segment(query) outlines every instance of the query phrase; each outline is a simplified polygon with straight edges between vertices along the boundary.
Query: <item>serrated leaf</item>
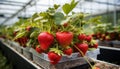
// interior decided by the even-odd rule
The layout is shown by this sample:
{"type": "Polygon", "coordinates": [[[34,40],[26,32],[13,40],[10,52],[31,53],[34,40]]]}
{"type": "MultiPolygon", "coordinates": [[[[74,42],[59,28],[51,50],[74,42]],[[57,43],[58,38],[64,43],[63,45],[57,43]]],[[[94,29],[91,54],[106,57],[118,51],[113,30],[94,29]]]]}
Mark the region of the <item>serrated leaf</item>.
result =
{"type": "Polygon", "coordinates": [[[55,23],[58,25],[60,25],[61,21],[65,19],[63,13],[59,12],[56,12],[54,15],[55,23]]]}
{"type": "Polygon", "coordinates": [[[74,7],[79,3],[77,2],[76,2],[73,0],[72,1],[69,5],[69,3],[64,4],[62,7],[63,12],[67,15],[74,9],[72,8],[76,8],[74,7]]]}

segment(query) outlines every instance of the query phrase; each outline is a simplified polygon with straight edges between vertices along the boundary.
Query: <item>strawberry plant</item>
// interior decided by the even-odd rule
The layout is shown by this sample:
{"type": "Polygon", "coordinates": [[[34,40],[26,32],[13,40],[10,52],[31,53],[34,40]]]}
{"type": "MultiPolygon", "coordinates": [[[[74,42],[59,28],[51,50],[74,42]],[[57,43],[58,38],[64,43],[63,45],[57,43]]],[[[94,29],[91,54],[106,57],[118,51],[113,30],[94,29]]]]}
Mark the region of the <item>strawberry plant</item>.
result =
{"type": "Polygon", "coordinates": [[[69,56],[73,53],[81,51],[83,54],[82,53],[83,58],[84,56],[88,50],[92,49],[94,48],[95,50],[98,46],[96,42],[93,42],[94,40],[91,34],[87,33],[85,30],[86,26],[93,23],[95,24],[100,23],[99,19],[97,18],[89,18],[91,19],[86,18],[87,16],[87,14],[81,12],[75,13],[71,15],[69,13],[75,8],[78,3],[79,2],[75,2],[75,0],[72,0],[71,3],[65,3],[62,7],[63,12],[58,11],[58,9],[60,5],[56,5],[55,3],[54,7],[51,7],[47,10],[43,12],[37,13],[35,13],[32,17],[25,20],[21,19],[13,25],[12,24],[13,29],[12,32],[14,35],[14,36],[13,40],[17,41],[20,45],[24,47],[29,46],[35,49],[39,54],[44,53],[48,54],[48,57],[50,61],[50,63],[55,64],[56,64],[60,61],[62,56],[66,55],[69,56]]]}

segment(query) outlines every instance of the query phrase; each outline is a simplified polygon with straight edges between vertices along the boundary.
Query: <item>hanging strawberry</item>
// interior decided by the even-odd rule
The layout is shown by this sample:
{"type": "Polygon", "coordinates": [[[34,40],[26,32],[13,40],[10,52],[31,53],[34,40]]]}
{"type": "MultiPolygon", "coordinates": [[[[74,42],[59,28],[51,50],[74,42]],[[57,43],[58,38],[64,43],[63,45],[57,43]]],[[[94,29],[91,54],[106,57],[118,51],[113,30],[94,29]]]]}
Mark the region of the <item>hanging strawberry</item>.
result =
{"type": "Polygon", "coordinates": [[[44,51],[40,48],[39,44],[38,46],[35,47],[37,48],[35,48],[38,53],[42,53],[44,51]]]}
{"type": "Polygon", "coordinates": [[[57,32],[56,34],[56,38],[59,44],[64,48],[70,45],[73,39],[73,33],[71,32],[57,32]]]}
{"type": "Polygon", "coordinates": [[[86,35],[84,34],[79,34],[78,37],[79,40],[85,40],[86,39],[86,35]]]}
{"type": "Polygon", "coordinates": [[[68,48],[64,50],[63,49],[64,54],[69,55],[71,55],[73,52],[72,48],[68,48]]]}
{"type": "Polygon", "coordinates": [[[86,36],[85,40],[89,42],[92,40],[92,36],[91,35],[87,35],[89,36],[86,36]]]}
{"type": "Polygon", "coordinates": [[[50,52],[48,52],[48,57],[50,61],[51,64],[56,64],[61,60],[63,53],[62,51],[57,48],[59,47],[55,48],[50,48],[50,52]]]}
{"type": "Polygon", "coordinates": [[[52,44],[54,40],[54,36],[51,34],[47,32],[43,32],[39,34],[38,37],[38,41],[40,45],[40,48],[43,50],[47,50],[51,44],[52,44]]]}
{"type": "MultiPolygon", "coordinates": [[[[81,50],[84,55],[85,55],[88,49],[88,44],[84,43],[76,43],[75,45],[81,50]]],[[[78,51],[79,51],[79,50],[78,49],[78,51]]]]}

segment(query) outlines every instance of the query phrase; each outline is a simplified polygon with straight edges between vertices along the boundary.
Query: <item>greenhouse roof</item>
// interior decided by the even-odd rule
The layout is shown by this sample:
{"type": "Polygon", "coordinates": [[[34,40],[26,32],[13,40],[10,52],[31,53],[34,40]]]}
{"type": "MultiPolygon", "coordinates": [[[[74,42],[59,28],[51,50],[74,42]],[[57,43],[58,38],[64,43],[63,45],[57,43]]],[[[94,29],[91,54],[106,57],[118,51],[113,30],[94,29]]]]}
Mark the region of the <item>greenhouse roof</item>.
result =
{"type": "MultiPolygon", "coordinates": [[[[36,12],[45,11],[48,7],[52,7],[54,4],[58,4],[62,5],[66,3],[66,2],[70,2],[72,0],[0,0],[0,24],[11,24],[18,20],[20,16],[21,17],[29,17],[35,13],[36,12]]],[[[80,2],[79,3],[75,9],[72,10],[75,12],[83,12],[91,14],[89,15],[99,14],[111,11],[118,10],[120,9],[120,0],[75,0],[80,2]]],[[[61,11],[62,11],[62,8],[58,9],[61,11]]]]}

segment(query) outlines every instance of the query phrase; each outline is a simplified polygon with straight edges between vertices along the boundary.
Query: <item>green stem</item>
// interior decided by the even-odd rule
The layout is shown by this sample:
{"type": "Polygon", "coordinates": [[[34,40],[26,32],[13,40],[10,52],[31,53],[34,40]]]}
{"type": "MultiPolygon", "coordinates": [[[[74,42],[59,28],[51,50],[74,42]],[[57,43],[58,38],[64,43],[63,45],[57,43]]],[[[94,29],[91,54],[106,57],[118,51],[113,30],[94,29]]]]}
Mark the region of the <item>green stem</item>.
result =
{"type": "Polygon", "coordinates": [[[88,60],[83,53],[78,47],[74,45],[74,47],[80,52],[78,53],[82,53],[81,54],[86,61],[87,61],[91,68],[92,69],[93,66],[92,65],[88,60]]]}

